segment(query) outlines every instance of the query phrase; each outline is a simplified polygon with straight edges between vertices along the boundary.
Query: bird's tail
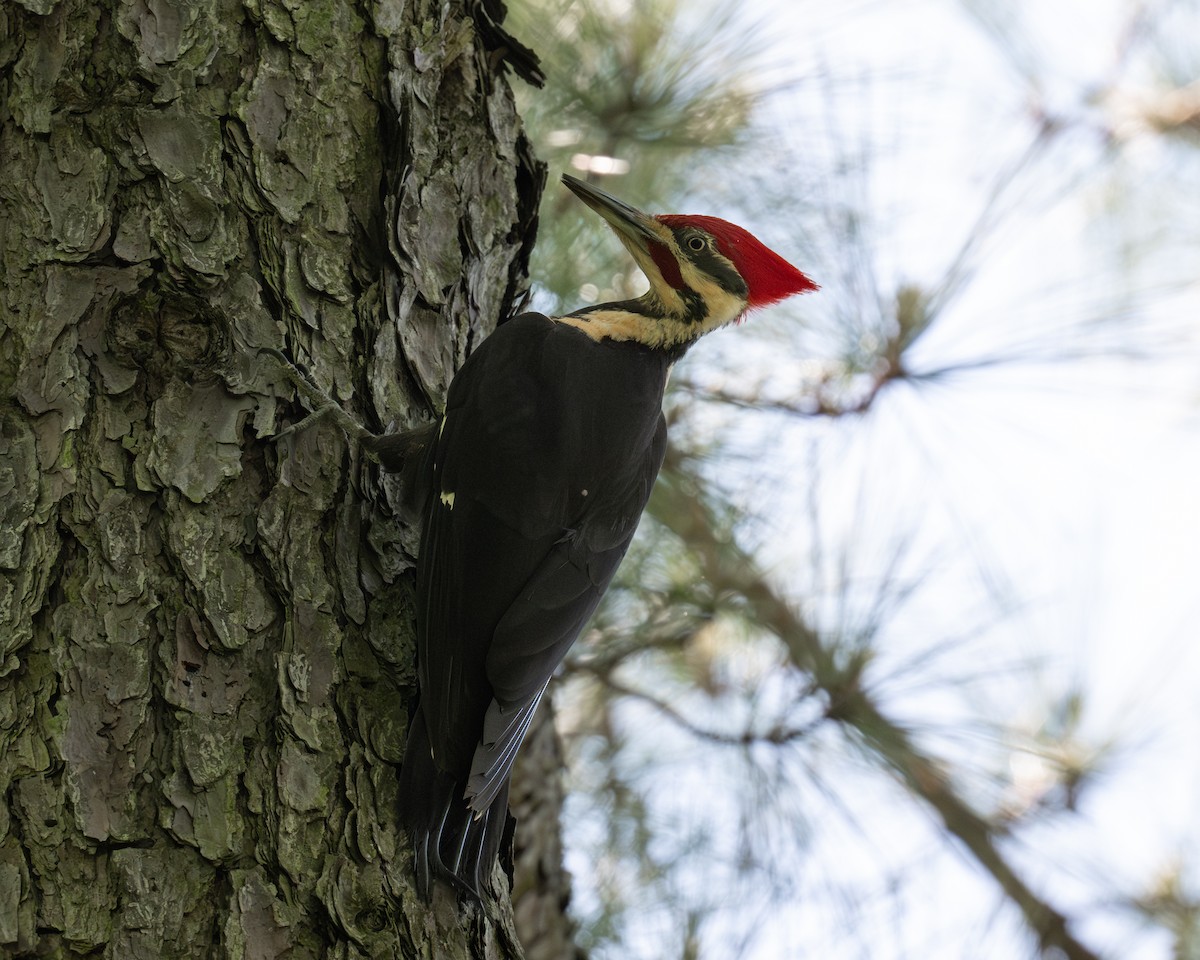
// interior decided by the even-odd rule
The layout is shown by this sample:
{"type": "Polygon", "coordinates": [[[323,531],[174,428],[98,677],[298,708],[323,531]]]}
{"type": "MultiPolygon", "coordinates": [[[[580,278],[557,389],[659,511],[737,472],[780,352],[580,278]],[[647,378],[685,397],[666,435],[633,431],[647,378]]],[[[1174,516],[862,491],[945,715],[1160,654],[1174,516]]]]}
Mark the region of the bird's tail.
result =
{"type": "Polygon", "coordinates": [[[508,818],[508,786],[507,781],[489,806],[478,815],[468,808],[464,795],[466,783],[438,770],[433,760],[428,734],[422,712],[418,707],[411,719],[406,749],[400,774],[399,795],[400,815],[412,838],[418,891],[423,898],[429,899],[433,878],[439,878],[482,901],[485,887],[501,847],[508,818]]]}

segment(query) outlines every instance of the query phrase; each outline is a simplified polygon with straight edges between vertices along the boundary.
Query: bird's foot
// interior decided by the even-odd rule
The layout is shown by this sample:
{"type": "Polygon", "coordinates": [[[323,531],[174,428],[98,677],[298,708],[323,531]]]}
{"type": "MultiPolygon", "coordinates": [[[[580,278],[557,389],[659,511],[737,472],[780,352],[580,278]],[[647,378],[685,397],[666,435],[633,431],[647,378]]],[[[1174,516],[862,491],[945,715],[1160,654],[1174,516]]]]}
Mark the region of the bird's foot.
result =
{"type": "Polygon", "coordinates": [[[318,386],[307,371],[294,363],[282,352],[273,348],[261,347],[258,354],[268,356],[277,363],[281,371],[295,388],[311,411],[305,418],[274,435],[273,439],[277,441],[293,435],[308,428],[318,421],[327,417],[331,417],[347,435],[364,446],[370,457],[375,458],[373,447],[377,437],[342,409],[339,404],[318,386]]]}

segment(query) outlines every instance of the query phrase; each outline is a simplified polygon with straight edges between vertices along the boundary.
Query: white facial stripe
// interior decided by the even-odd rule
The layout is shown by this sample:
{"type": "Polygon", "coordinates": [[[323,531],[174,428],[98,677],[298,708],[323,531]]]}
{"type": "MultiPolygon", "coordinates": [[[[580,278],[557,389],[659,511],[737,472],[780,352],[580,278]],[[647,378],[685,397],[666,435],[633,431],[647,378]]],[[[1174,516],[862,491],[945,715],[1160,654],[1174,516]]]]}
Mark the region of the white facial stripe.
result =
{"type": "Polygon", "coordinates": [[[698,293],[706,304],[708,314],[700,325],[702,332],[708,332],[733,322],[745,311],[747,303],[745,299],[724,289],[715,281],[702,272],[688,260],[681,263],[681,274],[686,284],[698,293]]]}

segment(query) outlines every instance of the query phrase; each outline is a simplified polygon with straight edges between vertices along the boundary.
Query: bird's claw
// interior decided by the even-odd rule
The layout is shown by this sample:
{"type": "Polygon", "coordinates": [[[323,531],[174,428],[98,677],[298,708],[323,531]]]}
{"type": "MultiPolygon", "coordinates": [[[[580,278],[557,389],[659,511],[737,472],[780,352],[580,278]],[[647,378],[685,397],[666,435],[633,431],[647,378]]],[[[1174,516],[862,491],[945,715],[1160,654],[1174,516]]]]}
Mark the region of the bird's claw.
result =
{"type": "MultiPolygon", "coordinates": [[[[307,416],[274,435],[273,440],[277,441],[291,436],[307,428],[322,418],[332,417],[347,435],[361,443],[374,439],[375,435],[360,424],[342,409],[340,405],[318,386],[309,372],[291,360],[281,351],[272,347],[258,347],[258,354],[271,357],[311,410],[307,416]]],[[[367,448],[368,456],[372,456],[371,450],[367,448]]]]}

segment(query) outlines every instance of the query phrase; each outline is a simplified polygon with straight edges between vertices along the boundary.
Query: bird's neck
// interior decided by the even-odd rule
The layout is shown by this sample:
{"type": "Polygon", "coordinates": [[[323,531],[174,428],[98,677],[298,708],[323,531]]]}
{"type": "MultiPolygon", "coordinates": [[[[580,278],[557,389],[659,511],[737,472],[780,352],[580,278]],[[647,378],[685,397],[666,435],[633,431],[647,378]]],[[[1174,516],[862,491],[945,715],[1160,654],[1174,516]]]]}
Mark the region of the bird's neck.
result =
{"type": "Polygon", "coordinates": [[[555,318],[557,322],[575,327],[597,342],[605,340],[636,343],[653,350],[668,352],[679,357],[706,331],[705,327],[684,316],[677,316],[664,310],[660,302],[649,293],[635,300],[601,304],[555,318]]]}

